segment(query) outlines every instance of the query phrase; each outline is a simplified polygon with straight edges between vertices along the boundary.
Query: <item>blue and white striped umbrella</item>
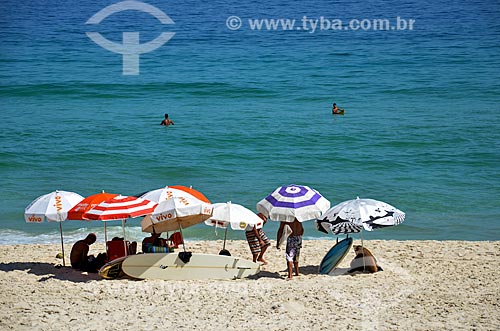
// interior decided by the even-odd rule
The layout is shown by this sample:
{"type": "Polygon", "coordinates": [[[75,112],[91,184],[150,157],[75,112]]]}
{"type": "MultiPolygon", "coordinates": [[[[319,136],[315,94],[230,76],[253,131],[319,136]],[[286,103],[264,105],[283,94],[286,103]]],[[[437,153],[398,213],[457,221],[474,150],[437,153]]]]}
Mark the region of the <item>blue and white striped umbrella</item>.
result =
{"type": "Polygon", "coordinates": [[[394,207],[384,202],[371,199],[361,199],[358,197],[357,199],[345,201],[331,208],[321,215],[316,222],[316,228],[320,231],[326,233],[340,234],[355,233],[360,232],[363,228],[368,231],[372,231],[378,229],[398,225],[404,221],[405,217],[405,213],[394,207]]]}
{"type": "Polygon", "coordinates": [[[300,222],[316,219],[330,207],[330,202],[317,191],[307,186],[296,185],[280,186],[264,199],[257,203],[257,211],[274,221],[287,222],[292,222],[296,219],[300,222]]]}

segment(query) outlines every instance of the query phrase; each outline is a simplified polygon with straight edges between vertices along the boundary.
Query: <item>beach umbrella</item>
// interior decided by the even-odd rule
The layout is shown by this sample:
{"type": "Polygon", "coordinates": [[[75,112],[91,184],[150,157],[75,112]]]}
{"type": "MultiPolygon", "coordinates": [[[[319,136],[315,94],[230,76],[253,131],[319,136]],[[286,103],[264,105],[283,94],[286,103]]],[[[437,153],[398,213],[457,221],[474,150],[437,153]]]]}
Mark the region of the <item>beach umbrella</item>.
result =
{"type": "Polygon", "coordinates": [[[168,186],[164,188],[144,193],[141,197],[154,199],[159,202],[158,205],[152,213],[144,218],[141,223],[142,231],[151,233],[154,231],[158,233],[179,230],[198,224],[209,218],[212,214],[212,206],[210,201],[200,192],[189,187],[181,186],[168,186]]]}
{"type": "Polygon", "coordinates": [[[361,232],[362,229],[369,231],[397,225],[401,224],[405,218],[405,213],[394,207],[384,202],[372,199],[360,199],[359,197],[356,199],[345,201],[334,206],[321,215],[316,222],[316,228],[320,231],[325,233],[342,234],[361,232]]]}
{"type": "MultiPolygon", "coordinates": [[[[83,215],[102,202],[110,199],[114,197],[118,196],[118,194],[110,193],[103,192],[92,195],[86,197],[72,208],[68,213],[68,220],[78,220],[91,221],[93,220],[83,218],[83,215]]],[[[104,222],[105,243],[107,243],[107,233],[106,222],[104,222]]]]}
{"type": "Polygon", "coordinates": [[[172,186],[168,186],[161,188],[145,192],[138,195],[137,196],[141,198],[157,202],[158,203],[169,199],[176,198],[188,197],[189,198],[194,197],[204,202],[210,203],[206,196],[200,192],[190,187],[179,185],[172,186]]]}
{"type": "Polygon", "coordinates": [[[157,205],[157,203],[149,200],[135,197],[119,195],[103,201],[82,215],[83,219],[92,220],[98,220],[106,222],[116,220],[121,220],[124,240],[124,245],[126,245],[124,224],[126,219],[142,216],[152,213],[157,205]]]}
{"type": "Polygon", "coordinates": [[[87,219],[83,219],[83,215],[90,210],[95,207],[100,203],[104,201],[118,196],[118,194],[107,193],[103,191],[100,193],[95,194],[86,197],[78,203],[72,208],[68,212],[68,220],[81,220],[90,221],[87,219]]]}
{"type": "Polygon", "coordinates": [[[41,196],[32,201],[25,209],[24,217],[26,222],[31,223],[40,223],[46,220],[49,222],[58,222],[60,231],[62,253],[63,259],[63,264],[65,267],[65,258],[63,237],[62,222],[68,219],[68,211],[84,198],[82,196],[74,192],[62,191],[55,191],[41,196]]]}
{"type": "Polygon", "coordinates": [[[205,224],[209,226],[214,226],[216,229],[219,228],[225,229],[223,248],[224,251],[226,242],[228,228],[230,227],[234,230],[251,230],[253,227],[260,228],[264,225],[264,221],[251,210],[241,205],[228,202],[226,203],[217,203],[213,204],[213,212],[211,217],[205,221],[205,224]]]}
{"type": "MultiPolygon", "coordinates": [[[[405,220],[405,213],[394,207],[384,202],[372,199],[360,199],[358,196],[356,199],[345,201],[336,205],[328,210],[316,220],[315,225],[318,230],[325,233],[342,234],[356,233],[360,231],[361,237],[362,247],[364,247],[362,233],[363,229],[370,231],[387,227],[399,225],[405,220]]],[[[363,257],[363,267],[365,267],[365,260],[363,257]]]]}
{"type": "Polygon", "coordinates": [[[92,220],[110,221],[111,220],[124,220],[128,218],[133,218],[146,215],[152,213],[157,205],[157,203],[149,200],[135,197],[118,195],[109,199],[105,200],[83,214],[83,219],[92,220]]]}
{"type": "Polygon", "coordinates": [[[296,219],[300,222],[316,219],[330,207],[330,202],[317,191],[307,186],[296,185],[280,186],[266,197],[257,203],[257,211],[274,221],[287,222],[292,222],[296,219]]]}

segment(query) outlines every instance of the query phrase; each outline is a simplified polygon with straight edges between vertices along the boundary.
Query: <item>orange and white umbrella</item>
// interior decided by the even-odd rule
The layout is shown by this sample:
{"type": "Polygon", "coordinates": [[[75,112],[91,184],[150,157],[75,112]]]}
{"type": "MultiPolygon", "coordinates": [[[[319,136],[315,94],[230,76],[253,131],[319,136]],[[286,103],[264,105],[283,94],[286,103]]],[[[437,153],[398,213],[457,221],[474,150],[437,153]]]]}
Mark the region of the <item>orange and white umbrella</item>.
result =
{"type": "Polygon", "coordinates": [[[83,200],[83,196],[73,192],[63,191],[55,191],[39,197],[30,203],[25,209],[24,217],[26,222],[31,223],[40,223],[46,220],[49,222],[58,222],[60,231],[63,260],[63,265],[65,266],[64,248],[62,226],[62,222],[68,219],[68,211],[79,202],[83,200]]]}
{"type": "Polygon", "coordinates": [[[202,222],[209,218],[212,214],[212,207],[211,202],[200,192],[187,186],[168,186],[164,188],[147,192],[140,196],[142,198],[151,199],[159,203],[154,211],[143,219],[141,223],[142,231],[151,233],[154,231],[158,233],[179,230],[183,229],[202,222]]]}
{"type": "Polygon", "coordinates": [[[87,219],[83,219],[83,215],[90,210],[95,207],[102,202],[118,196],[118,194],[107,193],[103,191],[103,192],[92,195],[86,197],[69,210],[67,220],[85,220],[90,221],[87,219]]]}

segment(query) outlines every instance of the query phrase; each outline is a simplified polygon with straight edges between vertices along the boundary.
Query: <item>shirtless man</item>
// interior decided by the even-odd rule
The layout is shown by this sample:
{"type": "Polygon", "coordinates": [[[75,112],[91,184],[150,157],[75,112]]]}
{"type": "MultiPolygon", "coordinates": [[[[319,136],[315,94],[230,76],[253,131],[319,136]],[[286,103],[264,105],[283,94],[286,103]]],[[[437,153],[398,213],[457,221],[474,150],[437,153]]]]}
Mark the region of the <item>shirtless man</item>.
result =
{"type": "Polygon", "coordinates": [[[167,114],[164,115],[165,117],[161,123],[162,126],[167,126],[174,125],[174,122],[173,121],[169,119],[169,115],[167,114]]]}
{"type": "Polygon", "coordinates": [[[84,271],[95,271],[95,266],[92,262],[96,259],[93,255],[88,255],[90,245],[96,242],[96,236],[94,233],[90,233],[85,239],[77,241],[72,248],[70,257],[72,268],[77,269],[84,271]]]}
{"type": "Polygon", "coordinates": [[[332,110],[332,114],[336,114],[341,113],[345,110],[343,109],[341,109],[337,107],[336,103],[333,103],[332,110]]]}
{"type": "Polygon", "coordinates": [[[291,223],[280,222],[280,226],[278,230],[277,237],[277,241],[279,244],[282,234],[283,236],[283,230],[285,225],[289,225],[292,231],[289,237],[287,238],[286,253],[288,276],[287,280],[291,280],[293,276],[293,268],[295,268],[295,275],[298,276],[299,274],[299,262],[300,250],[302,246],[302,237],[304,230],[302,224],[296,219],[291,223]]]}

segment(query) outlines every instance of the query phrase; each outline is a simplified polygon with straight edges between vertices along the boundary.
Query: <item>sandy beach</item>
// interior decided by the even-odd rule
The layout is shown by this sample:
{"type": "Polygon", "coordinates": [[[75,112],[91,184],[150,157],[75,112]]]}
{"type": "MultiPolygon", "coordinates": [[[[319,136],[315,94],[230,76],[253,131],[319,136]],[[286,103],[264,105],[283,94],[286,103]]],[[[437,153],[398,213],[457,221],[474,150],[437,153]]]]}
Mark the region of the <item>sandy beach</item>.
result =
{"type": "MultiPolygon", "coordinates": [[[[354,255],[353,251],[348,254],[334,275],[319,275],[316,270],[322,258],[335,241],[311,240],[304,243],[300,259],[301,276],[286,282],[284,251],[271,247],[266,256],[269,262],[256,277],[232,281],[216,280],[211,281],[103,280],[96,274],[83,273],[66,267],[56,268],[63,261],[55,257],[60,251],[60,245],[21,245],[1,246],[0,259],[0,291],[1,295],[0,330],[54,330],[69,329],[92,330],[157,330],[161,329],[194,330],[476,330],[498,330],[500,326],[500,242],[438,241],[365,241],[364,245],[376,256],[384,271],[374,274],[344,275],[354,255]]],[[[221,241],[186,242],[188,249],[194,252],[217,254],[223,245],[221,241]]],[[[234,240],[226,244],[232,255],[251,259],[246,241],[234,240]]],[[[96,243],[90,252],[96,254],[104,250],[104,243],[96,243]]],[[[72,245],[66,245],[67,258],[72,245]]]]}

